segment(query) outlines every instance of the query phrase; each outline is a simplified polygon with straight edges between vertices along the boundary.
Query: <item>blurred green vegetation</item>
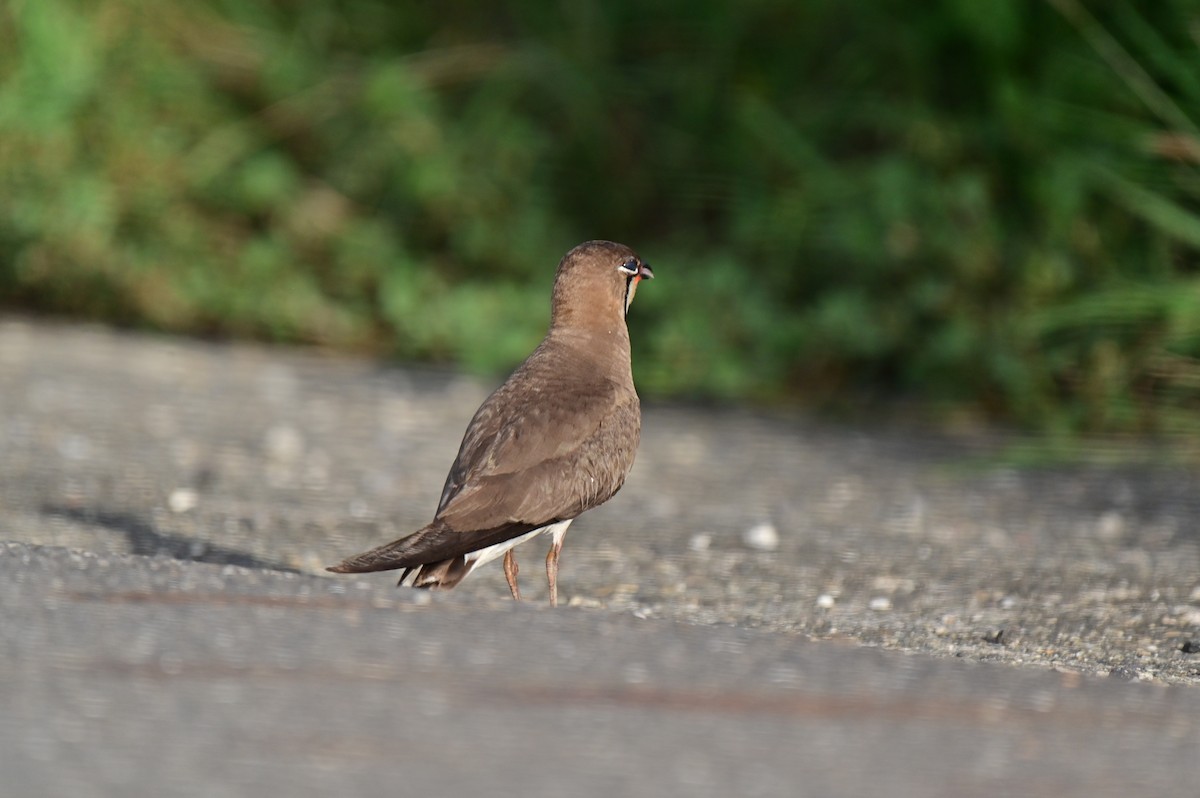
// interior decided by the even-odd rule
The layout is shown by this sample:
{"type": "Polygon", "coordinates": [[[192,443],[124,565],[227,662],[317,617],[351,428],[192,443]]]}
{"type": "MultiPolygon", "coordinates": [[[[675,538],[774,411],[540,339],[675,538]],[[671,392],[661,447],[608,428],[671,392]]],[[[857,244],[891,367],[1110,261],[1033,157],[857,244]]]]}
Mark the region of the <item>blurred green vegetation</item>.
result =
{"type": "Polygon", "coordinates": [[[562,252],[585,238],[611,238],[631,244],[656,266],[658,280],[641,293],[631,318],[639,383],[644,394],[845,406],[898,397],[1057,432],[1191,430],[1200,398],[1200,0],[888,0],[869,4],[814,0],[515,3],[396,3],[389,0],[10,0],[0,14],[0,305],[172,330],[310,342],[502,372],[525,354],[545,329],[550,275],[562,252]]]}

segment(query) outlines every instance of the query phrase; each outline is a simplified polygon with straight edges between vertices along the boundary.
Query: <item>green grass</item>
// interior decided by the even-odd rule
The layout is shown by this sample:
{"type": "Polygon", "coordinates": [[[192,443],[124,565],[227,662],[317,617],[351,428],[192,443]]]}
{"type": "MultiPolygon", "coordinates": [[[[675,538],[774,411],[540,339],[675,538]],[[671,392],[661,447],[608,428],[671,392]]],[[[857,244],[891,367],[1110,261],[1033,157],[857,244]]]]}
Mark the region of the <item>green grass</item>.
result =
{"type": "Polygon", "coordinates": [[[545,328],[550,275],[562,252],[586,238],[613,238],[636,246],[657,268],[631,317],[639,384],[649,395],[861,408],[897,397],[1070,436],[1086,431],[1195,433],[1200,383],[1200,47],[1200,7],[1192,0],[1085,2],[1081,0],[901,0],[853,6],[835,2],[611,2],[418,5],[371,0],[264,2],[130,0],[8,2],[0,20],[0,305],[173,331],[317,343],[408,359],[454,361],[479,372],[502,372],[527,352],[545,328]]]}

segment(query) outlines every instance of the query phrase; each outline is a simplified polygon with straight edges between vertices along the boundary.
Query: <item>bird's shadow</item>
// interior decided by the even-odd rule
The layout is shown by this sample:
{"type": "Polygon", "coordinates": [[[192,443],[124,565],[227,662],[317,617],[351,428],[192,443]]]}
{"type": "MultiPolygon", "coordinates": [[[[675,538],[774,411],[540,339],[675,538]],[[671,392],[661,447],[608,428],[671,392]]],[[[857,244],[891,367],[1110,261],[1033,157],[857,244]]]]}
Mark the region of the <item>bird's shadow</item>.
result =
{"type": "Polygon", "coordinates": [[[44,505],[41,509],[44,514],[118,532],[126,537],[132,554],[148,556],[163,556],[178,560],[218,564],[295,573],[301,573],[297,569],[277,561],[263,559],[239,550],[220,546],[204,540],[159,532],[153,525],[130,513],[52,505],[44,505]]]}

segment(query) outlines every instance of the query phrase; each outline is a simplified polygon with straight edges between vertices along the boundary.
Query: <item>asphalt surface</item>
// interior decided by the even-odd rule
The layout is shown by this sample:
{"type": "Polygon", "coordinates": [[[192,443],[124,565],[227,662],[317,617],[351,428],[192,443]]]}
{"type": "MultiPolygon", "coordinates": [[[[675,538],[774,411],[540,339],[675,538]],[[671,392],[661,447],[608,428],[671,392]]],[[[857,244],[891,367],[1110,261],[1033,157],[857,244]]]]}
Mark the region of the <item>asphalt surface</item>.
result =
{"type": "Polygon", "coordinates": [[[0,542],[0,626],[0,770],[3,796],[499,794],[552,795],[1196,795],[1200,774],[1200,507],[1194,470],[1130,442],[1086,449],[1092,465],[1020,465],[1040,444],[989,434],[855,428],[738,412],[648,406],[638,465],[619,497],[575,523],[565,542],[559,584],[566,607],[547,609],[540,547],[519,548],[525,603],[512,604],[497,564],[445,595],[394,589],[388,574],[335,578],[320,567],[427,522],[464,425],[490,386],[448,372],[405,370],[308,352],[149,337],[10,319],[0,321],[0,542]]]}

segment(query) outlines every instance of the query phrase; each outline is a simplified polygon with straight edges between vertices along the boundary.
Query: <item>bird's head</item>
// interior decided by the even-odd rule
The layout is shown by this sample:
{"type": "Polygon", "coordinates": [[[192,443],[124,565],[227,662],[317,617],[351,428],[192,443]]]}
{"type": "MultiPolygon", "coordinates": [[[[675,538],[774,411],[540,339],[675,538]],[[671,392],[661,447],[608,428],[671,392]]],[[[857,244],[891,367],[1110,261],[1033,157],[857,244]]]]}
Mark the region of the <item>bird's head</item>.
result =
{"type": "Polygon", "coordinates": [[[649,264],[645,262],[629,247],[613,242],[597,240],[583,243],[568,252],[559,264],[555,280],[552,301],[552,324],[588,325],[597,324],[610,325],[615,319],[623,322],[640,282],[654,276],[649,264]]]}

